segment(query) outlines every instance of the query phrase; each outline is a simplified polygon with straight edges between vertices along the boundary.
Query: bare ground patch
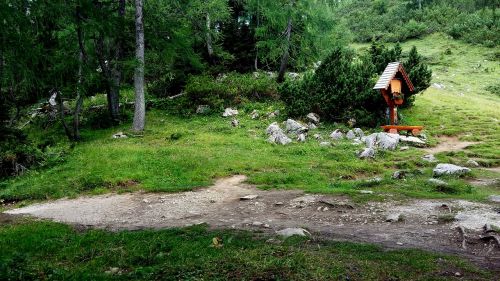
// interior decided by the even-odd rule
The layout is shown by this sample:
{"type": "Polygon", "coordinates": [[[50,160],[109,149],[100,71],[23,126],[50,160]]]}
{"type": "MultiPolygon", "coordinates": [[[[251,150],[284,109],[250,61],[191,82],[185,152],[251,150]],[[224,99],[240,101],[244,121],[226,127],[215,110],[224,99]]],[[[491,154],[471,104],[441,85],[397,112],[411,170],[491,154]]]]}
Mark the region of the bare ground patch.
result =
{"type": "Polygon", "coordinates": [[[437,145],[433,147],[425,149],[426,153],[434,154],[442,152],[455,151],[459,151],[464,149],[472,145],[477,144],[479,143],[477,142],[462,141],[456,136],[441,136],[437,138],[439,141],[437,145]]]}
{"type": "Polygon", "coordinates": [[[80,226],[107,229],[111,230],[178,227],[206,223],[215,228],[232,228],[253,230],[271,233],[287,227],[304,227],[318,237],[335,240],[377,243],[389,248],[417,248],[434,251],[461,255],[489,268],[500,268],[500,246],[480,238],[483,232],[482,227],[486,224],[500,226],[500,206],[457,200],[414,200],[403,202],[387,200],[383,202],[371,202],[360,205],[353,202],[348,197],[311,194],[305,194],[300,191],[290,191],[278,190],[264,191],[244,183],[246,177],[239,175],[217,181],[212,187],[189,192],[171,194],[159,193],[143,193],[115,194],[59,200],[6,211],[8,215],[27,215],[80,226]],[[461,236],[457,230],[460,225],[466,230],[465,248],[461,236]],[[239,199],[248,195],[258,195],[255,199],[244,200],[239,199]],[[388,215],[398,216],[394,222],[387,222],[388,215]]]}

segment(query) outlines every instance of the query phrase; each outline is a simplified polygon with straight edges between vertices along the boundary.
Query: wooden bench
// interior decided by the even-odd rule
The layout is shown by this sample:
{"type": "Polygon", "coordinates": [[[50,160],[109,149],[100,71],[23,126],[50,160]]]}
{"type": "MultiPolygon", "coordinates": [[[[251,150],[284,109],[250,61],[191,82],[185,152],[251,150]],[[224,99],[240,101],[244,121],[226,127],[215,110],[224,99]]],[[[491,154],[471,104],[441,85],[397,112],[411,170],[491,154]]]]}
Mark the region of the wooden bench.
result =
{"type": "Polygon", "coordinates": [[[423,129],[423,126],[409,126],[391,125],[384,125],[386,126],[382,126],[382,128],[385,132],[398,134],[400,130],[401,131],[407,131],[407,133],[410,133],[415,136],[418,136],[423,129]]]}

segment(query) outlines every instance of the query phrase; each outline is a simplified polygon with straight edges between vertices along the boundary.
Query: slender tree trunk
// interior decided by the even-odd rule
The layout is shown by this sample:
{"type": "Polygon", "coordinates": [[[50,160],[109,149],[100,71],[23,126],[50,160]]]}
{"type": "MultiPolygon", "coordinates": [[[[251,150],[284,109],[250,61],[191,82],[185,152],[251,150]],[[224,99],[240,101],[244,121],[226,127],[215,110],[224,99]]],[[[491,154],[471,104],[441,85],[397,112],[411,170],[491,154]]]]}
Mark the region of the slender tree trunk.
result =
{"type": "MultiPolygon", "coordinates": [[[[112,66],[110,70],[111,90],[112,93],[110,98],[112,103],[112,117],[115,122],[119,122],[120,115],[119,108],[120,91],[122,72],[121,64],[121,60],[123,56],[123,36],[120,30],[116,39],[115,40],[115,51],[112,66]]],[[[125,0],[118,0],[119,2],[118,15],[120,19],[120,25],[124,24],[125,10],[125,0]]]]}
{"type": "Polygon", "coordinates": [[[135,70],[134,77],[135,99],[135,104],[133,126],[132,130],[136,132],[143,132],[145,125],[145,109],[144,86],[144,37],[143,14],[143,0],[135,0],[135,9],[136,43],[136,59],[138,64],[135,70]]]}
{"type": "MultiPolygon", "coordinates": [[[[260,1],[257,1],[257,7],[256,24],[256,28],[259,28],[260,26],[260,1]]],[[[255,55],[254,64],[255,71],[258,71],[258,57],[259,51],[258,53],[258,48],[256,45],[256,51],[255,55]]],[[[257,43],[256,41],[255,43],[257,43]]]]}
{"type": "Polygon", "coordinates": [[[82,51],[80,51],[79,58],[78,81],[77,89],[76,94],[76,101],[75,108],[73,114],[73,141],[77,141],[81,139],[79,127],[80,115],[82,109],[83,103],[83,96],[81,92],[82,91],[83,75],[83,71],[84,55],[82,51]]]}
{"type": "Polygon", "coordinates": [[[418,0],[419,11],[420,10],[422,9],[422,0],[418,0]]]}
{"type": "Polygon", "coordinates": [[[290,39],[291,35],[292,27],[292,20],[290,15],[289,17],[286,32],[286,38],[284,54],[283,54],[277,79],[277,82],[280,83],[284,81],[284,78],[289,58],[290,39]]]}
{"type": "Polygon", "coordinates": [[[211,22],[209,13],[207,13],[206,16],[206,39],[207,49],[209,61],[211,63],[213,63],[213,57],[214,53],[213,48],[211,35],[210,30],[211,32],[211,22]]]}

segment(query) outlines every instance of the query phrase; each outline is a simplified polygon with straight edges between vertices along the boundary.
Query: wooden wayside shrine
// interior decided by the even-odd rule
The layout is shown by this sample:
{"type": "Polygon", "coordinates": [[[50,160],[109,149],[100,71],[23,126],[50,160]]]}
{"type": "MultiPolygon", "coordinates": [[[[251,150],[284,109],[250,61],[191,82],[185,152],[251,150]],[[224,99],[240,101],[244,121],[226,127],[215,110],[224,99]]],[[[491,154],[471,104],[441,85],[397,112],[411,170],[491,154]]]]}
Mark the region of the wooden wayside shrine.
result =
{"type": "Polygon", "coordinates": [[[380,91],[386,102],[389,108],[390,125],[382,126],[385,132],[396,133],[400,131],[406,131],[414,135],[418,135],[423,128],[423,126],[402,126],[398,125],[397,107],[403,104],[404,100],[404,94],[415,91],[414,87],[407,74],[400,62],[393,62],[388,64],[383,73],[377,82],[373,89],[380,91]]]}

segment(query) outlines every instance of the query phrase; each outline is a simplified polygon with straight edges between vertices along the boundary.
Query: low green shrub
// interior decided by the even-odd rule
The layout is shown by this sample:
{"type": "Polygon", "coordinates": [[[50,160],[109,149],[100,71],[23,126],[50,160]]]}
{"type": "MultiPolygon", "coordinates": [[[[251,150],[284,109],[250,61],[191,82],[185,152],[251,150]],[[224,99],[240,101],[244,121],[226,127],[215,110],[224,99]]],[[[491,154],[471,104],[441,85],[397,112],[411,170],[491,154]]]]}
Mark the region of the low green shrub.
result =
{"type": "Polygon", "coordinates": [[[258,101],[273,99],[277,99],[278,95],[276,80],[265,73],[247,74],[229,73],[220,75],[216,78],[208,75],[192,76],[189,77],[184,91],[186,93],[190,103],[190,108],[194,105],[208,105],[214,109],[222,109],[230,106],[237,105],[249,100],[258,101]]]}

